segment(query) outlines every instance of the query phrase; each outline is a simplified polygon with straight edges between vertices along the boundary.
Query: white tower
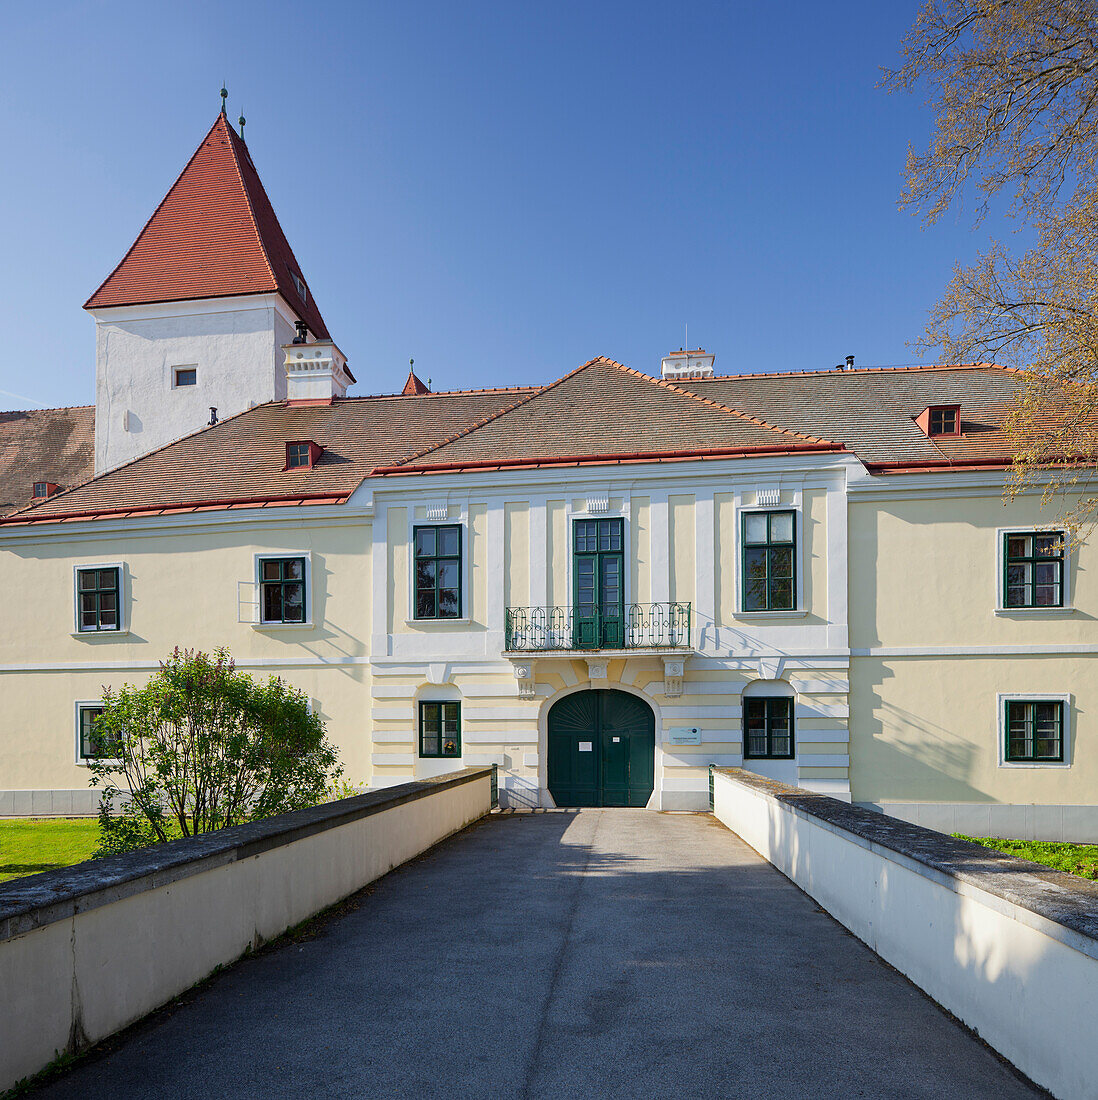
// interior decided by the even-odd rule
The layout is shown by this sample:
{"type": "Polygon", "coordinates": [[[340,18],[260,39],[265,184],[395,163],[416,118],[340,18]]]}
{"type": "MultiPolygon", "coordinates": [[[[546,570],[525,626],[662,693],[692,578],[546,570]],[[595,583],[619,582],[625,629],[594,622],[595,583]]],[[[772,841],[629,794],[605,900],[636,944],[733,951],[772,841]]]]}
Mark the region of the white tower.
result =
{"type": "MultiPolygon", "coordinates": [[[[102,473],[201,428],[211,420],[211,408],[221,420],[259,403],[288,397],[284,347],[305,331],[307,341],[329,343],[329,334],[252,163],[247,147],[222,113],[119,265],[84,305],[96,321],[96,474],[102,473]]],[[[354,379],[343,366],[343,387],[354,379]]]]}

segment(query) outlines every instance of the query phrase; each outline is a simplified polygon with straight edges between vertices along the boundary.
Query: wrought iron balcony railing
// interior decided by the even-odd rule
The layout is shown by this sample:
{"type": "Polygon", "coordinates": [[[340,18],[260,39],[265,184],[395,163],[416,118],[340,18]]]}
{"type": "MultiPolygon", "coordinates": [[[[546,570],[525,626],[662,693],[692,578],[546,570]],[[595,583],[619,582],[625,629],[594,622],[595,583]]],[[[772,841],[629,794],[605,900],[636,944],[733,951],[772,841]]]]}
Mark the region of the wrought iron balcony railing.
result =
{"type": "Polygon", "coordinates": [[[542,651],[656,648],[688,648],[691,643],[691,603],[670,602],[603,606],[545,607],[512,607],[506,609],[506,651],[542,651]]]}

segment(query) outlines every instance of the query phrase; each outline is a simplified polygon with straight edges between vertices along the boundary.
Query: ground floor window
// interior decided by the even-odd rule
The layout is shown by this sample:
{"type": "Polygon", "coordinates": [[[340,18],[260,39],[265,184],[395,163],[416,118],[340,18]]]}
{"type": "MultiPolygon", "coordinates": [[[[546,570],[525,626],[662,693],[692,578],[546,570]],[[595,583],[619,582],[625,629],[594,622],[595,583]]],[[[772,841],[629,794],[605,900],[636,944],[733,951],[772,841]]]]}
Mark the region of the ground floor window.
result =
{"type": "Polygon", "coordinates": [[[92,761],[102,759],[112,760],[117,758],[118,752],[114,741],[102,730],[98,728],[99,720],[103,713],[103,707],[96,704],[80,704],[77,709],[78,719],[78,753],[80,761],[92,761]]]}
{"type": "Polygon", "coordinates": [[[420,757],[459,757],[461,753],[460,730],[460,702],[443,702],[421,701],[419,707],[420,757]]]}
{"type": "Polygon", "coordinates": [[[764,759],[769,758],[788,759],[794,756],[792,699],[787,697],[750,697],[743,698],[744,730],[744,758],[749,759],[764,759]]]}
{"type": "Polygon", "coordinates": [[[1064,702],[1060,700],[1011,700],[1005,702],[1005,724],[1006,732],[1005,761],[1010,762],[1062,762],[1064,758],[1064,702]]]}

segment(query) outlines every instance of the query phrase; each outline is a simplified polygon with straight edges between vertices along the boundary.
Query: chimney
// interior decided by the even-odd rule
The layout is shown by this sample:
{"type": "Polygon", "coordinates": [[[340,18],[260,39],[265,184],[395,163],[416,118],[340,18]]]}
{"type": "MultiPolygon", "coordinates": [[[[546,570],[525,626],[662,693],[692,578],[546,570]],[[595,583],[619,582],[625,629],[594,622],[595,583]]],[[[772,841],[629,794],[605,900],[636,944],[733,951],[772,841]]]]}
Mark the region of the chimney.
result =
{"type": "Polygon", "coordinates": [[[705,349],[681,349],[664,357],[661,362],[661,375],[665,379],[706,378],[714,375],[715,355],[706,353],[705,349]]]}
{"type": "Polygon", "coordinates": [[[854,370],[855,356],[852,354],[846,356],[846,370],[854,370]]]}
{"type": "Polygon", "coordinates": [[[335,398],[342,398],[350,384],[356,381],[346,366],[346,359],[333,341],[318,341],[311,343],[299,343],[296,339],[292,344],[283,345],[287,383],[287,401],[292,404],[329,404],[335,398]]]}
{"type": "Polygon", "coordinates": [[[308,331],[306,322],[299,320],[295,322],[296,334],[292,342],[293,344],[298,345],[307,343],[308,331]]]}
{"type": "Polygon", "coordinates": [[[210,413],[209,426],[215,426],[218,422],[217,407],[210,406],[210,413]]]}

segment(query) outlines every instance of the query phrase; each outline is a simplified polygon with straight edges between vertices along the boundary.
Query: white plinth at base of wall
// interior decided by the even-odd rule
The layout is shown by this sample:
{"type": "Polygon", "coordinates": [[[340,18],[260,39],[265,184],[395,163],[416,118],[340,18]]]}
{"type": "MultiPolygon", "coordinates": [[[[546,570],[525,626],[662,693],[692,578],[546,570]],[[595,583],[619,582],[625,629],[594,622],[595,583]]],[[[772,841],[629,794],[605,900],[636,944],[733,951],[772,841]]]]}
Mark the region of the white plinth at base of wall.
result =
{"type": "Polygon", "coordinates": [[[1073,805],[919,802],[857,802],[856,805],[948,834],[958,833],[969,836],[1075,843],[1098,843],[1098,805],[1073,805]]]}

